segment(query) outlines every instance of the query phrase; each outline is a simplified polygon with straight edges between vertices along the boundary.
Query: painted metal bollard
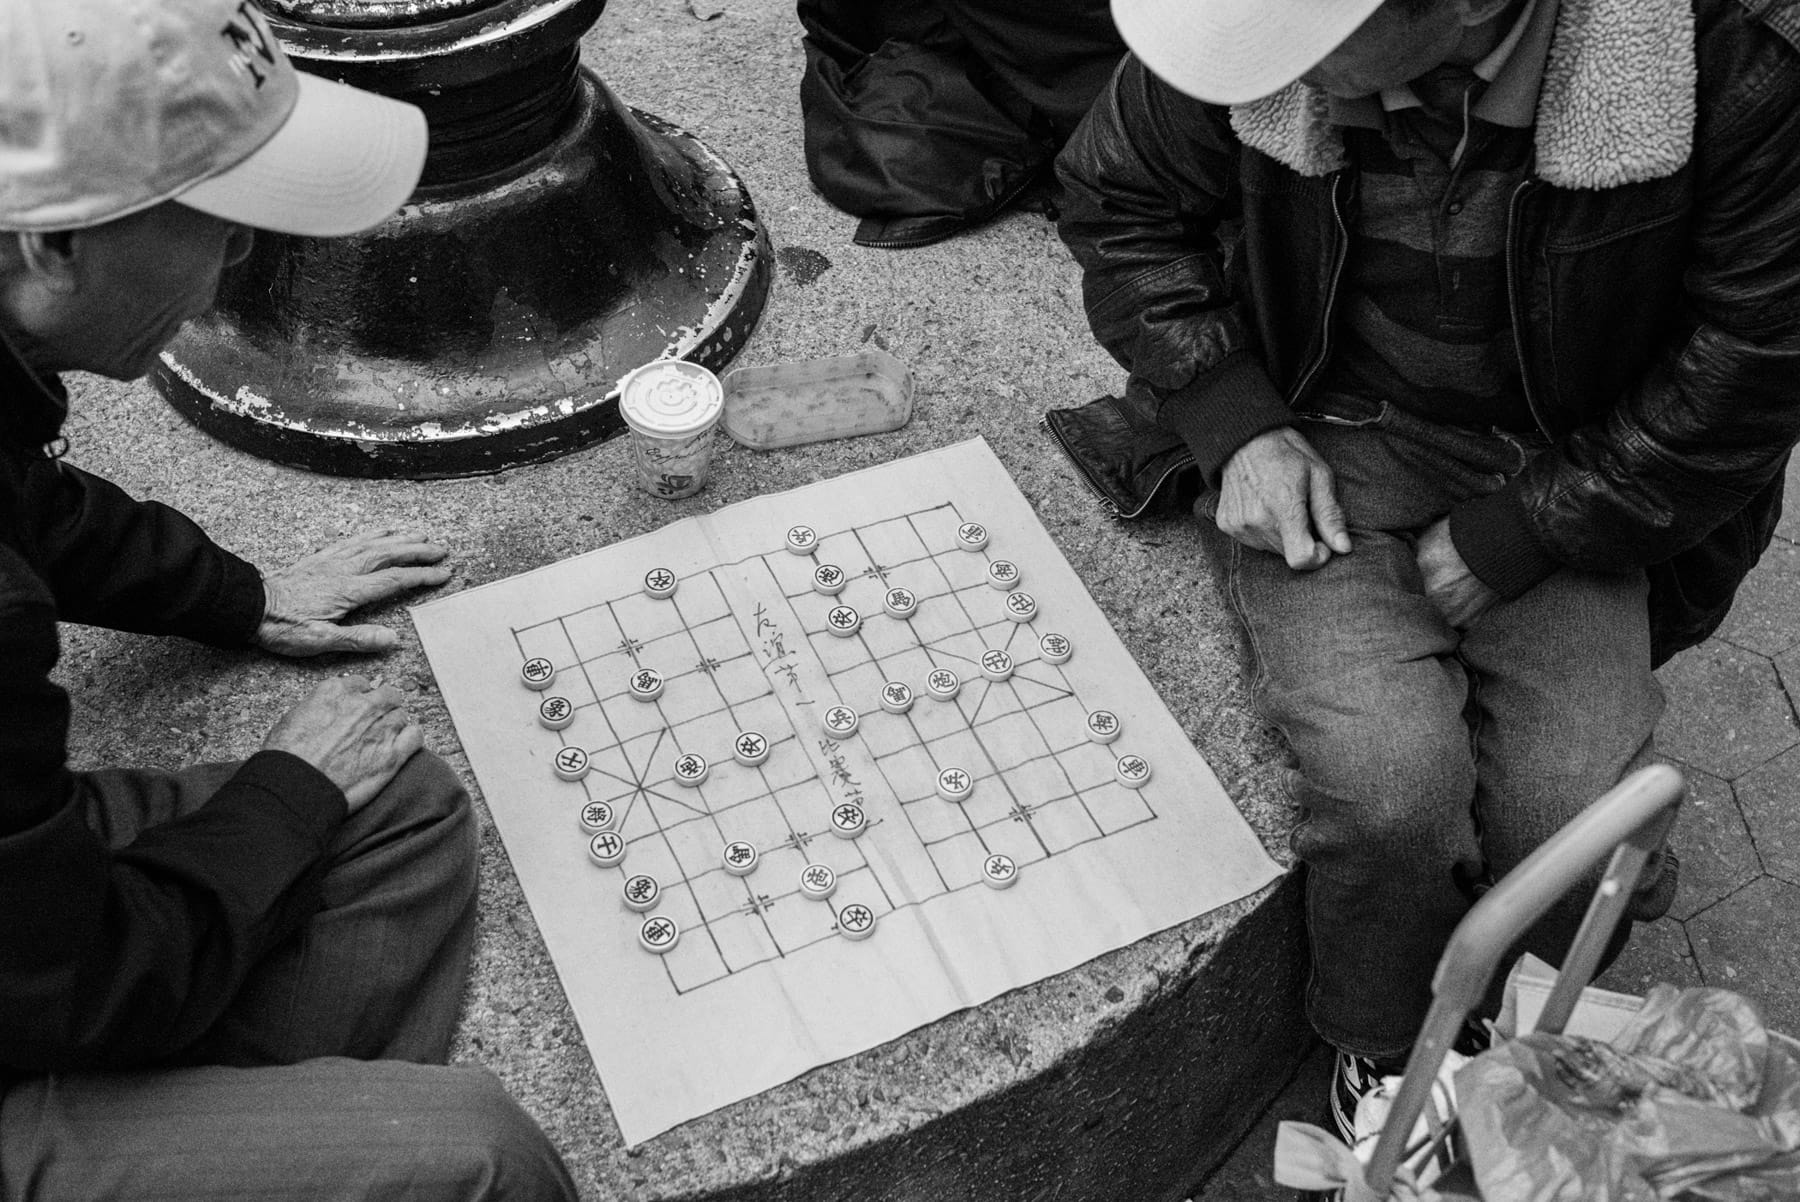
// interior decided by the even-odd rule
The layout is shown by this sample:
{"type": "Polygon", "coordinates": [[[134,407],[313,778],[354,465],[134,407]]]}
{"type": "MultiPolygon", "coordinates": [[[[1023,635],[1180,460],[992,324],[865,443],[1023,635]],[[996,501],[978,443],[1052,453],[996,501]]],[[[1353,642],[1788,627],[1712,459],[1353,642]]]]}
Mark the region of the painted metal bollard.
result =
{"type": "Polygon", "coordinates": [[[332,241],[261,234],[250,257],[225,275],[216,307],[165,352],[153,378],[167,400],[195,424],[229,443],[278,462],[339,475],[418,478],[479,474],[556,456],[624,431],[617,403],[618,383],[636,367],[660,358],[683,358],[717,370],[735,355],[760,315],[770,284],[770,249],[749,194],[732,168],[692,134],[621,103],[580,59],[579,40],[604,10],[605,0],[264,0],[282,45],[301,69],[417,103],[431,124],[431,147],[419,188],[401,212],[365,235],[332,241]]]}

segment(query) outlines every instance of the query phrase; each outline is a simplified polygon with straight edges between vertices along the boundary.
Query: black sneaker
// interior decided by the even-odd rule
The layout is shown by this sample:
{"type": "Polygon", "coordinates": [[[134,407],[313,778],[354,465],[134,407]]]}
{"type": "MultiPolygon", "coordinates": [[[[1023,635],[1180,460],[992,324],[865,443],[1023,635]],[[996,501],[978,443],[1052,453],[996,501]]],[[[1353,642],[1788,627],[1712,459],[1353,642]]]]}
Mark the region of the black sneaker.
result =
{"type": "Polygon", "coordinates": [[[1360,1099],[1378,1086],[1383,1075],[1374,1060],[1339,1050],[1336,1054],[1336,1064],[1330,1095],[1330,1108],[1332,1121],[1337,1133],[1345,1144],[1353,1147],[1355,1143],[1355,1116],[1360,1099]]]}

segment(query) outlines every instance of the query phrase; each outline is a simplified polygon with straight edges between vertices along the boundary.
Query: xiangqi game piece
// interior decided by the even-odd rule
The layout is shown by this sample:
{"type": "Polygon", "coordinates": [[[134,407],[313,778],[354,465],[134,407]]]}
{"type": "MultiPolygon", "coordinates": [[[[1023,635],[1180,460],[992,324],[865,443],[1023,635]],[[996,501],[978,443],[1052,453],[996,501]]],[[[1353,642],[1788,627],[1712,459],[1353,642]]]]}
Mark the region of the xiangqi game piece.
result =
{"type": "Polygon", "coordinates": [[[654,669],[640,668],[631,674],[627,682],[628,689],[633,699],[644,702],[653,702],[661,696],[665,687],[665,681],[662,675],[654,669]]]}
{"type": "Polygon", "coordinates": [[[843,638],[854,636],[861,627],[861,617],[857,610],[847,604],[831,608],[826,617],[826,628],[832,635],[843,638]]]}
{"type": "Polygon", "coordinates": [[[854,840],[863,833],[867,826],[866,812],[858,805],[846,802],[836,805],[831,812],[830,821],[830,830],[833,835],[846,840],[854,840]]]}
{"type": "Polygon", "coordinates": [[[904,620],[910,619],[917,611],[919,604],[919,599],[913,591],[902,587],[896,587],[888,589],[883,598],[883,607],[885,612],[893,617],[904,620]]]}
{"type": "Polygon", "coordinates": [[[625,840],[615,831],[607,830],[594,835],[589,842],[589,855],[594,862],[603,867],[617,866],[625,857],[628,848],[625,840]]]}
{"type": "Polygon", "coordinates": [[[618,819],[617,811],[610,803],[603,801],[589,801],[582,805],[579,812],[579,821],[582,828],[590,834],[613,829],[618,819]]]}
{"type": "Polygon", "coordinates": [[[1110,744],[1118,738],[1122,728],[1121,722],[1112,711],[1102,709],[1093,711],[1086,716],[1085,725],[1088,739],[1099,744],[1110,744]]]}
{"type": "Polygon", "coordinates": [[[841,567],[830,564],[820,564],[813,570],[812,589],[821,595],[834,596],[843,592],[847,582],[847,576],[841,567]]]}
{"type": "Polygon", "coordinates": [[[558,777],[566,781],[575,782],[586,776],[590,767],[589,757],[585,751],[576,747],[564,747],[557,752],[553,759],[553,770],[558,777]]]}
{"type": "Polygon", "coordinates": [[[1040,657],[1044,662],[1056,665],[1067,663],[1073,655],[1073,644],[1067,637],[1056,633],[1046,633],[1039,640],[1040,657]]]}
{"type": "Polygon", "coordinates": [[[837,913],[839,932],[846,938],[859,941],[866,939],[873,934],[876,923],[876,916],[869,907],[860,903],[856,903],[840,908],[837,913]]]}
{"type": "Polygon", "coordinates": [[[755,870],[759,861],[759,854],[755,846],[745,841],[733,841],[724,848],[721,858],[722,865],[726,872],[739,877],[747,876],[755,870]]]}
{"type": "Polygon", "coordinates": [[[1024,623],[1032,621],[1037,614],[1037,603],[1029,593],[1019,591],[1009,593],[1005,600],[1006,616],[1015,622],[1024,623]]]}
{"type": "Polygon", "coordinates": [[[1151,771],[1149,763],[1142,757],[1134,754],[1128,754],[1118,759],[1115,766],[1115,776],[1119,783],[1128,788],[1136,789],[1141,787],[1150,779],[1151,771]]]}
{"type": "Polygon", "coordinates": [[[646,912],[654,908],[660,900],[661,894],[660,886],[653,876],[645,874],[637,874],[626,879],[621,888],[621,899],[625,907],[636,912],[646,912]]]}
{"type": "Polygon", "coordinates": [[[957,544],[964,550],[973,552],[985,549],[989,542],[989,532],[981,523],[967,522],[959,526],[956,535],[957,544]]]}
{"type": "Polygon", "coordinates": [[[656,567],[647,572],[643,579],[643,591],[653,599],[667,599],[675,594],[679,582],[674,572],[667,567],[656,567]]]}
{"type": "Polygon", "coordinates": [[[810,555],[817,546],[817,535],[811,527],[797,524],[786,532],[785,543],[787,550],[796,555],[810,555]]]}
{"type": "Polygon", "coordinates": [[[980,666],[982,674],[987,680],[995,682],[1004,682],[1012,676],[1014,669],[1014,661],[1008,653],[999,649],[988,649],[981,655],[980,666]]]}
{"type": "Polygon", "coordinates": [[[552,696],[544,699],[539,705],[537,719],[540,725],[549,730],[564,730],[573,723],[575,716],[575,708],[567,699],[559,696],[552,696]]]}
{"type": "Polygon", "coordinates": [[[856,710],[844,705],[834,705],[826,709],[821,717],[821,724],[826,734],[835,739],[842,740],[854,735],[859,725],[859,716],[856,710]]]}
{"type": "Polygon", "coordinates": [[[986,570],[987,580],[990,586],[1004,593],[1016,589],[1021,580],[1021,573],[1013,562],[1006,560],[994,560],[989,563],[986,570]]]}
{"type": "Polygon", "coordinates": [[[705,757],[689,751],[678,756],[673,764],[673,773],[677,783],[690,788],[698,787],[708,778],[710,767],[705,757]]]}
{"type": "Polygon", "coordinates": [[[974,779],[967,770],[957,767],[946,767],[939,772],[936,783],[937,795],[944,800],[956,803],[963,803],[971,795],[974,787],[974,779]]]}
{"type": "Polygon", "coordinates": [[[770,746],[768,740],[760,731],[743,731],[738,733],[733,743],[732,754],[737,763],[749,767],[756,767],[766,762],[770,754],[770,746]]]}
{"type": "Polygon", "coordinates": [[[983,861],[982,870],[983,883],[994,889],[1009,889],[1018,879],[1018,869],[1014,859],[1003,854],[996,853],[990,855],[983,861]]]}
{"type": "Polygon", "coordinates": [[[673,919],[661,915],[657,915],[645,920],[640,927],[638,938],[639,944],[644,950],[656,954],[664,954],[676,946],[680,937],[680,927],[673,919]]]}
{"type": "Polygon", "coordinates": [[[535,656],[523,662],[519,673],[520,681],[525,688],[535,691],[545,690],[553,683],[558,671],[549,659],[535,656]]]}
{"type": "Polygon", "coordinates": [[[889,681],[884,684],[880,693],[880,704],[883,710],[891,714],[904,714],[911,710],[914,700],[914,695],[911,687],[900,681],[889,681]]]}
{"type": "Polygon", "coordinates": [[[960,691],[961,681],[955,672],[947,668],[935,668],[927,675],[926,684],[929,695],[935,700],[946,701],[954,699],[960,691]]]}
{"type": "Polygon", "coordinates": [[[819,863],[809,863],[800,871],[798,880],[800,893],[808,899],[820,901],[826,900],[835,893],[838,883],[837,875],[829,866],[819,863]]]}

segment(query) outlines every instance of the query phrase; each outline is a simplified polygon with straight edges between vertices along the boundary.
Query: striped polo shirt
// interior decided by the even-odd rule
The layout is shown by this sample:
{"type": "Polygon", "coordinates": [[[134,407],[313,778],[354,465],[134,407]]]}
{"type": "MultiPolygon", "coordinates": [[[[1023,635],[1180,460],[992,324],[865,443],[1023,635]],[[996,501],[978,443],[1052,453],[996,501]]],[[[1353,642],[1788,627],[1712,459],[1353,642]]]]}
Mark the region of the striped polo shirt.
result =
{"type": "Polygon", "coordinates": [[[1528,0],[1503,41],[1474,67],[1445,65],[1377,97],[1332,101],[1332,122],[1340,126],[1358,178],[1357,201],[1349,216],[1351,240],[1337,304],[1336,351],[1322,382],[1325,391],[1387,401],[1439,424],[1521,431],[1535,428],[1523,391],[1508,305],[1505,246],[1510,198],[1532,169],[1535,110],[1556,15],[1557,0],[1528,0]]]}

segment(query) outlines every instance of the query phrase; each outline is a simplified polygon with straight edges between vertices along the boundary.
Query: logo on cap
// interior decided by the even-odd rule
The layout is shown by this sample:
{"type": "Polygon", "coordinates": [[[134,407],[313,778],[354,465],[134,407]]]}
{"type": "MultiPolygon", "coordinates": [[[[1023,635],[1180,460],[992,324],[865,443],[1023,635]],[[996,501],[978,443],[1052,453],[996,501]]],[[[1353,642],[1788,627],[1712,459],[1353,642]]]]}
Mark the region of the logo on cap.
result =
{"type": "Polygon", "coordinates": [[[276,62],[271,35],[262,18],[248,0],[241,0],[236,9],[238,19],[229,20],[219,33],[233,46],[232,67],[237,71],[248,76],[259,91],[267,81],[269,74],[256,63],[259,58],[271,69],[276,62]]]}

